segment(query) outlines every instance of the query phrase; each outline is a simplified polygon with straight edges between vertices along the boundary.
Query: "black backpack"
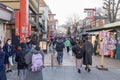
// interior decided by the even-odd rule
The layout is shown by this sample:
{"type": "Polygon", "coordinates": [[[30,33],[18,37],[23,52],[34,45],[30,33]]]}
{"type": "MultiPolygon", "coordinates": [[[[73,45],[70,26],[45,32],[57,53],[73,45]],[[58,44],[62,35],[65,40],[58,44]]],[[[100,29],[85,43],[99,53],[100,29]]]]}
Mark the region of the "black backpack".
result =
{"type": "Polygon", "coordinates": [[[23,50],[22,50],[20,55],[19,56],[19,60],[18,64],[21,65],[26,65],[25,58],[26,53],[27,55],[27,51],[23,50]]]}

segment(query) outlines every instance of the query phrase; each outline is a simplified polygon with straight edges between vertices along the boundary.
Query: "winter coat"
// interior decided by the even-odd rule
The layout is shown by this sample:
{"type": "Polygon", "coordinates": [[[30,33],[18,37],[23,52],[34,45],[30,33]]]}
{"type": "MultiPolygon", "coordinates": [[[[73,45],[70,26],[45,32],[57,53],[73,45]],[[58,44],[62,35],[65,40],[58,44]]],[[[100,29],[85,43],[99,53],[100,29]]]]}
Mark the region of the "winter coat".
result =
{"type": "Polygon", "coordinates": [[[5,53],[5,64],[9,64],[9,60],[8,59],[10,56],[14,56],[14,49],[13,45],[11,45],[5,44],[3,48],[3,50],[5,53]]]}
{"type": "Polygon", "coordinates": [[[62,42],[57,42],[56,44],[56,48],[55,48],[57,52],[63,52],[63,50],[65,47],[64,43],[62,42]]]}
{"type": "Polygon", "coordinates": [[[33,48],[30,52],[25,55],[25,60],[27,65],[28,63],[28,69],[26,75],[25,80],[43,80],[42,70],[38,72],[32,72],[30,69],[32,61],[32,54],[38,52],[38,51],[34,49],[33,48]]]}
{"type": "Polygon", "coordinates": [[[5,53],[2,51],[0,51],[0,72],[5,70],[4,61],[5,57],[5,53]]]}
{"type": "Polygon", "coordinates": [[[66,48],[67,47],[71,46],[71,44],[69,40],[66,40],[65,43],[66,48]]]}
{"type": "Polygon", "coordinates": [[[32,45],[30,41],[29,43],[26,43],[26,51],[30,51],[32,49],[32,45]]]}
{"type": "Polygon", "coordinates": [[[5,57],[5,53],[2,51],[0,51],[0,80],[7,80],[5,70],[4,61],[5,57]]]}
{"type": "Polygon", "coordinates": [[[87,41],[85,41],[83,48],[85,52],[83,56],[83,64],[86,65],[92,65],[92,58],[93,50],[93,46],[91,42],[87,41]]]}
{"type": "MultiPolygon", "coordinates": [[[[20,59],[19,59],[22,52],[26,50],[18,50],[17,52],[16,50],[16,55],[15,60],[17,63],[17,67],[19,71],[19,69],[23,69],[27,68],[27,65],[26,64],[20,65],[19,62],[20,64],[20,59]]],[[[27,52],[26,53],[27,55],[27,52]]]]}
{"type": "Polygon", "coordinates": [[[4,53],[5,51],[5,56],[10,57],[8,56],[13,56],[14,54],[14,49],[13,45],[11,45],[5,44],[3,48],[4,53]]]}
{"type": "Polygon", "coordinates": [[[70,42],[72,46],[75,46],[76,44],[75,40],[73,39],[71,39],[70,42]]]}
{"type": "Polygon", "coordinates": [[[83,46],[81,49],[79,46],[80,45],[76,45],[72,48],[74,54],[76,55],[74,56],[78,59],[79,59],[83,58],[84,52],[83,46]],[[79,52],[80,52],[80,53],[79,54],[79,52]]]}

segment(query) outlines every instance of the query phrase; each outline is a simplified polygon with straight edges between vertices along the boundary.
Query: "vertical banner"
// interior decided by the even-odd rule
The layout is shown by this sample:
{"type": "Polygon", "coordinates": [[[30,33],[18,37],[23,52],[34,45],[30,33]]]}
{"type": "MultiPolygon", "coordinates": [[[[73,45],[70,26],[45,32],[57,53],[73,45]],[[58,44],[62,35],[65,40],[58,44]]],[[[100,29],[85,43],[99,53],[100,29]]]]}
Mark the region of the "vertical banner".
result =
{"type": "Polygon", "coordinates": [[[31,34],[31,24],[29,24],[28,27],[28,34],[26,35],[30,36],[31,34]]]}
{"type": "Polygon", "coordinates": [[[28,37],[25,35],[29,32],[27,31],[28,29],[28,12],[29,0],[20,0],[20,25],[21,23],[20,28],[21,26],[20,35],[20,41],[23,42],[24,42],[26,37],[28,37]]]}
{"type": "Polygon", "coordinates": [[[15,32],[16,36],[19,36],[20,34],[20,20],[19,22],[20,18],[20,12],[18,11],[16,11],[15,16],[16,17],[15,24],[15,32]]]}

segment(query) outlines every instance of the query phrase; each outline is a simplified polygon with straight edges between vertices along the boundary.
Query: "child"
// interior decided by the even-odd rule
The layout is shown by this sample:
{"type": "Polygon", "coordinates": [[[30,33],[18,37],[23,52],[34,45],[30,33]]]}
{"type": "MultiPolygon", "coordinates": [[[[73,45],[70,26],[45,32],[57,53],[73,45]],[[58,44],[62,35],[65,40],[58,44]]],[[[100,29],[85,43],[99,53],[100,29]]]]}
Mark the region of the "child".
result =
{"type": "Polygon", "coordinates": [[[1,40],[0,42],[0,80],[7,80],[5,70],[4,61],[5,57],[5,53],[3,51],[1,47],[1,40]]]}

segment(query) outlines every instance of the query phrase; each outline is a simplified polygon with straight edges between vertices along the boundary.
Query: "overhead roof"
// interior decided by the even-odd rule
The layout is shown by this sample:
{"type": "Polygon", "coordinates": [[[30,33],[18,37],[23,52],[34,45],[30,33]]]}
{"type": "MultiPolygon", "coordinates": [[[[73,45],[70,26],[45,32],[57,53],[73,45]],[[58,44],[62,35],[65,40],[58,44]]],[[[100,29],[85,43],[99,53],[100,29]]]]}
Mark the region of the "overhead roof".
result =
{"type": "Polygon", "coordinates": [[[86,32],[91,32],[103,30],[111,29],[115,29],[119,27],[120,27],[120,21],[118,22],[116,22],[108,24],[98,27],[91,28],[89,29],[85,29],[86,32]]]}

